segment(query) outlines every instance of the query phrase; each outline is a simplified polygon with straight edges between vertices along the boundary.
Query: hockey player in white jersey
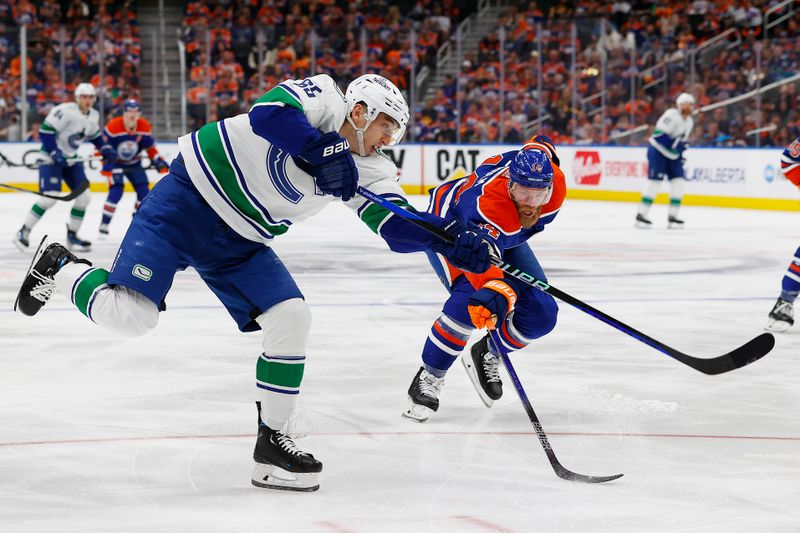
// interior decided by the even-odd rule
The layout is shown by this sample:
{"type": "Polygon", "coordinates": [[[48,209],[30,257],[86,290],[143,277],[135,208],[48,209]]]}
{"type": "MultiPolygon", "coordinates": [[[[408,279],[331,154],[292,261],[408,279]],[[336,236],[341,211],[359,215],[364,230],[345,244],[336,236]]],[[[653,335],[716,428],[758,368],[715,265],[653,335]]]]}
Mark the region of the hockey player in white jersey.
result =
{"type": "MultiPolygon", "coordinates": [[[[46,163],[39,167],[39,192],[61,191],[63,180],[72,191],[87,181],[82,163],[77,157],[77,151],[82,142],[89,141],[99,150],[102,144],[102,138],[98,111],[93,108],[96,98],[95,88],[89,83],[80,83],[76,88],[74,94],[76,101],[63,103],[56,106],[48,113],[40,129],[41,149],[46,155],[46,163]]],[[[90,250],[91,242],[78,238],[77,233],[83,221],[91,196],[88,188],[74,200],[67,226],[67,246],[74,251],[86,252],[90,250]]],[[[29,246],[30,231],[49,208],[53,206],[57,200],[50,198],[41,197],[32,207],[25,220],[13,239],[13,243],[21,250],[27,250],[29,246]]]]}
{"type": "Polygon", "coordinates": [[[658,120],[650,139],[647,153],[648,161],[648,179],[636,217],[636,227],[647,228],[653,226],[648,214],[665,176],[670,183],[668,218],[668,228],[681,228],[685,222],[678,216],[686,182],[683,165],[684,159],[683,154],[687,147],[694,124],[692,113],[695,102],[694,97],[688,93],[681,93],[676,100],[676,107],[666,110],[658,120]]]}
{"type": "Polygon", "coordinates": [[[381,75],[365,75],[351,82],[344,96],[329,75],[320,75],[305,79],[284,81],[259,98],[247,113],[206,125],[178,140],[180,153],[170,166],[170,172],[148,194],[129,227],[111,271],[94,268],[57,244],[41,247],[18,294],[16,306],[23,314],[34,315],[56,289],[64,294],[92,321],[122,334],[140,335],[154,328],[176,271],[192,266],[217,295],[242,331],[263,330],[263,351],[255,366],[259,431],[254,453],[253,484],[260,487],[310,491],[317,489],[322,463],[306,452],[300,451],[282,428],[294,410],[304,372],[311,313],[299,289],[270,244],[294,224],[313,215],[338,197],[374,232],[381,236],[395,252],[434,250],[468,271],[483,272],[491,266],[488,247],[475,232],[426,212],[419,215],[456,235],[454,245],[439,244],[427,233],[380,206],[354,195],[359,184],[399,205],[410,208],[397,179],[397,168],[379,149],[401,139],[409,117],[407,104],[398,89],[381,75]]]}

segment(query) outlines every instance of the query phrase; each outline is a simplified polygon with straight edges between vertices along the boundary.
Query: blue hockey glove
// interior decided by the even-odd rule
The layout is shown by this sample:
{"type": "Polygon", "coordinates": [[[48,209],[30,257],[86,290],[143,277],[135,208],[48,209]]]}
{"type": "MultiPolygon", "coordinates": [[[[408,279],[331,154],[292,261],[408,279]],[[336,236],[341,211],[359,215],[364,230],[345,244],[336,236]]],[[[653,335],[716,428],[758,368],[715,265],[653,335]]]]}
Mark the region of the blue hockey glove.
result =
{"type": "Polygon", "coordinates": [[[432,250],[445,256],[453,266],[462,270],[477,273],[484,273],[491,265],[491,256],[489,246],[478,232],[470,229],[459,220],[453,219],[445,222],[442,228],[450,234],[455,236],[454,244],[446,244],[439,241],[430,246],[432,250]]]}
{"type": "Polygon", "coordinates": [[[61,168],[65,168],[68,164],[66,158],[60,149],[56,149],[49,153],[54,165],[61,168]]]}
{"type": "Polygon", "coordinates": [[[101,154],[103,159],[107,162],[113,162],[117,160],[117,152],[110,146],[103,146],[101,150],[101,154]]]}
{"type": "Polygon", "coordinates": [[[468,309],[472,323],[477,328],[485,328],[493,329],[504,320],[508,313],[512,310],[517,299],[516,291],[502,279],[493,279],[484,284],[482,288],[473,293],[469,300],[468,309]]]}
{"type": "Polygon", "coordinates": [[[353,197],[358,183],[358,173],[350,149],[349,142],[335,131],[323,134],[320,138],[305,145],[299,154],[292,157],[300,169],[314,177],[317,186],[323,194],[329,194],[347,201],[353,197]]]}
{"type": "Polygon", "coordinates": [[[161,174],[167,173],[169,169],[169,164],[167,164],[165,160],[161,157],[156,157],[151,161],[151,165],[161,174]]]}

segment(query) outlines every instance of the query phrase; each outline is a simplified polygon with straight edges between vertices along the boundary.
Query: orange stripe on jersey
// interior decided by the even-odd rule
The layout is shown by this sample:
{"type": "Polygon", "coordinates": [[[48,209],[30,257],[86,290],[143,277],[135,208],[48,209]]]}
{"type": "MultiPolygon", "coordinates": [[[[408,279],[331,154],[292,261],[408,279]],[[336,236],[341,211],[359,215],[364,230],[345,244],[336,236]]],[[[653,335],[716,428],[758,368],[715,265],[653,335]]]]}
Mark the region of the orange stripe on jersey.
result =
{"type": "Polygon", "coordinates": [[[466,345],[466,341],[457,338],[453,336],[447,332],[440,326],[438,322],[434,322],[434,329],[443,337],[450,342],[458,346],[462,347],[466,345]]]}
{"type": "Polygon", "coordinates": [[[565,199],[567,190],[565,176],[559,167],[554,164],[552,166],[554,171],[553,186],[553,192],[550,201],[542,207],[540,216],[545,216],[554,213],[560,209],[565,199]]]}
{"type": "Polygon", "coordinates": [[[794,263],[793,262],[791,265],[790,263],[789,269],[794,271],[800,273],[800,266],[794,263]]]}
{"type": "Polygon", "coordinates": [[[450,187],[439,187],[437,190],[435,199],[434,204],[434,209],[433,214],[440,215],[442,208],[442,201],[445,195],[446,197],[446,192],[450,190],[450,187]]]}
{"type": "Polygon", "coordinates": [[[136,134],[152,134],[152,129],[151,124],[147,120],[143,118],[139,118],[137,122],[136,129],[136,134]]]}
{"type": "Polygon", "coordinates": [[[477,175],[473,172],[463,184],[459,188],[455,196],[455,201],[458,201],[462,193],[472,186],[477,179],[477,175]]]}
{"type": "Polygon", "coordinates": [[[106,123],[105,129],[107,134],[114,136],[124,134],[128,131],[125,129],[123,117],[115,117],[106,123]]]}
{"type": "Polygon", "coordinates": [[[521,229],[519,217],[514,203],[508,193],[508,184],[507,169],[497,176],[489,180],[483,187],[481,196],[477,199],[477,207],[484,219],[495,227],[507,234],[513,234],[521,229]]]}
{"type": "Polygon", "coordinates": [[[514,346],[519,349],[525,348],[527,346],[520,343],[515,340],[510,334],[507,328],[507,320],[504,320],[501,327],[501,333],[504,339],[514,346]]]}
{"type": "Polygon", "coordinates": [[[502,155],[496,155],[490,157],[483,161],[484,162],[480,165],[485,165],[490,164],[492,165],[497,163],[502,160],[502,155]]]}

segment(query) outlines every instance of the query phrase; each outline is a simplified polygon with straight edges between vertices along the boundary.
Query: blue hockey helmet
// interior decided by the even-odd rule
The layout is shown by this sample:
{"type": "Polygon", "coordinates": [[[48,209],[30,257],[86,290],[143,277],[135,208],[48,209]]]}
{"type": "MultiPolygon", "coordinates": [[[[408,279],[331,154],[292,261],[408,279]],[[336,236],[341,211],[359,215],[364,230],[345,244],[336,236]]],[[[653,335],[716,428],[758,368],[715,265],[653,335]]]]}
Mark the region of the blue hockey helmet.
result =
{"type": "Polygon", "coordinates": [[[124,102],[123,107],[123,111],[135,110],[140,111],[141,107],[139,103],[136,99],[129,99],[124,102]]]}
{"type": "Polygon", "coordinates": [[[524,149],[519,151],[512,161],[509,166],[509,188],[512,198],[518,202],[530,205],[542,205],[548,202],[552,194],[552,189],[554,173],[549,157],[540,149],[524,149]]]}

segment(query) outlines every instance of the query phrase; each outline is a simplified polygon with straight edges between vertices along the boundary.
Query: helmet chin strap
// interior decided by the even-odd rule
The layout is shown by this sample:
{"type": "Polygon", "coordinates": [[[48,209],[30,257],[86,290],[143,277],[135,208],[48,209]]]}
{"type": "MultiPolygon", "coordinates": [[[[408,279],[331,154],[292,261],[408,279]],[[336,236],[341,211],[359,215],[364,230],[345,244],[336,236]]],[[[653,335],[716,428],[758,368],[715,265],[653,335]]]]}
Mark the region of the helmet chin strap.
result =
{"type": "Polygon", "coordinates": [[[367,128],[368,128],[372,121],[365,118],[365,124],[363,128],[357,127],[350,113],[347,114],[347,120],[354,129],[355,130],[358,142],[358,152],[360,156],[365,157],[367,156],[366,149],[364,142],[364,134],[367,128]]]}

